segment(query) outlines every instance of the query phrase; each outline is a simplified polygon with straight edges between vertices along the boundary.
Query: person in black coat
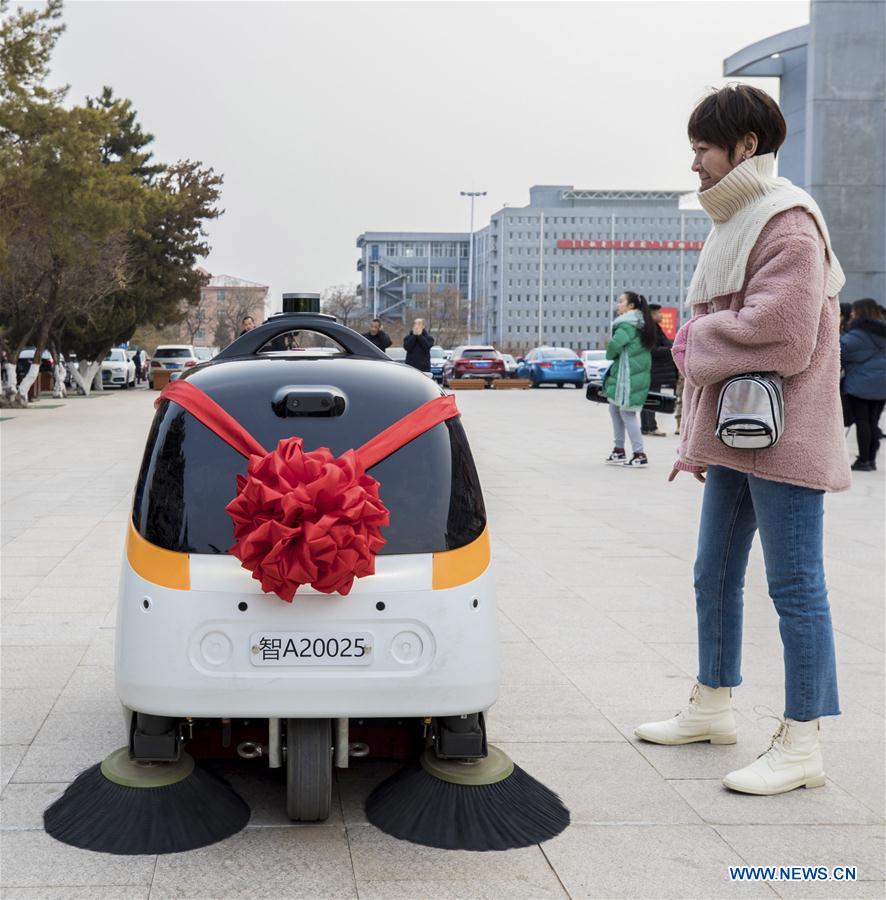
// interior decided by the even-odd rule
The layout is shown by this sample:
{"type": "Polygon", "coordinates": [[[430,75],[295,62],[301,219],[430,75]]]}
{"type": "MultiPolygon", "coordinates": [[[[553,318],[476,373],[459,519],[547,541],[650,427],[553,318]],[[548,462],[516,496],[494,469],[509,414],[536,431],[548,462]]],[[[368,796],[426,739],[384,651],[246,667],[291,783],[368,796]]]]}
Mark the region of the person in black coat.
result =
{"type": "MultiPolygon", "coordinates": [[[[656,342],[652,352],[652,363],[650,391],[658,392],[664,387],[676,388],[678,373],[671,354],[672,341],[667,337],[660,324],[662,317],[660,304],[650,303],[649,307],[652,318],[656,325],[656,342]]],[[[665,432],[658,427],[654,411],[645,409],[641,410],[641,433],[657,436],[664,436],[665,432]]]]}
{"type": "Polygon", "coordinates": [[[381,329],[381,322],[377,317],[371,320],[369,331],[362,335],[381,350],[384,351],[391,346],[392,342],[391,338],[381,329]]]}
{"type": "Polygon", "coordinates": [[[415,319],[411,333],[407,334],[403,341],[403,346],[406,351],[406,357],[405,362],[423,372],[429,373],[431,369],[430,360],[430,351],[434,343],[434,338],[425,331],[423,319],[415,319]]]}

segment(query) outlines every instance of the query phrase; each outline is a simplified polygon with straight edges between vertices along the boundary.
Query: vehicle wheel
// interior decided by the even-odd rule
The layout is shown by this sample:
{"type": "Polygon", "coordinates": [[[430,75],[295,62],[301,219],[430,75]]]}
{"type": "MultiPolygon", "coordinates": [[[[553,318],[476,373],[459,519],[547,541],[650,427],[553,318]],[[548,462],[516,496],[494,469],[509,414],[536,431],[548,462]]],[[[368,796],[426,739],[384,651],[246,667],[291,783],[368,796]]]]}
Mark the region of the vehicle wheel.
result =
{"type": "Polygon", "coordinates": [[[577,389],[582,389],[584,385],[585,384],[581,383],[575,382],[573,386],[577,389]]]}
{"type": "Polygon", "coordinates": [[[332,789],[332,736],[330,719],[291,719],[287,720],[286,757],[286,804],[288,817],[295,821],[325,821],[330,813],[332,789]]]}
{"type": "Polygon", "coordinates": [[[539,382],[535,380],[531,380],[531,387],[534,389],[538,389],[540,386],[539,382]]]}
{"type": "Polygon", "coordinates": [[[564,383],[562,382],[558,382],[557,385],[558,389],[562,389],[564,385],[564,383]]]}

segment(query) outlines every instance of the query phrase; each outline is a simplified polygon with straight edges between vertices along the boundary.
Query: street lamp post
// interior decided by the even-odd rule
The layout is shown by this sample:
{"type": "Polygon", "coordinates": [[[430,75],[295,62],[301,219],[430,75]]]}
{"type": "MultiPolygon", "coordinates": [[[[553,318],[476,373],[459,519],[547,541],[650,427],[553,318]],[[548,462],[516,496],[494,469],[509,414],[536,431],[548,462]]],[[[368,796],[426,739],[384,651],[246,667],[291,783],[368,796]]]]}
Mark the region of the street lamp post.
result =
{"type": "Polygon", "coordinates": [[[479,197],[486,196],[487,192],[472,191],[466,192],[461,190],[460,195],[470,197],[470,241],[469,245],[467,315],[467,339],[470,343],[472,328],[473,273],[474,245],[474,204],[475,198],[479,197]]]}

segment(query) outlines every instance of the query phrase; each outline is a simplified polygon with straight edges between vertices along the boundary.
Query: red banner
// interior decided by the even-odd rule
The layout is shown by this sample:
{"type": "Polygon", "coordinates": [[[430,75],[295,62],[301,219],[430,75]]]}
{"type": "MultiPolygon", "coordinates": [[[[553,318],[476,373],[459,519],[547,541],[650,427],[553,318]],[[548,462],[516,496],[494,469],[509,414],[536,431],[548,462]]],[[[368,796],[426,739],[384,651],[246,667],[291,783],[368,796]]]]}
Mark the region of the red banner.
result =
{"type": "Polygon", "coordinates": [[[658,240],[557,240],[557,249],[604,249],[627,250],[699,250],[704,246],[704,241],[658,240]]]}
{"type": "Polygon", "coordinates": [[[661,307],[661,317],[660,326],[668,338],[673,342],[678,328],[678,307],[661,307]]]}

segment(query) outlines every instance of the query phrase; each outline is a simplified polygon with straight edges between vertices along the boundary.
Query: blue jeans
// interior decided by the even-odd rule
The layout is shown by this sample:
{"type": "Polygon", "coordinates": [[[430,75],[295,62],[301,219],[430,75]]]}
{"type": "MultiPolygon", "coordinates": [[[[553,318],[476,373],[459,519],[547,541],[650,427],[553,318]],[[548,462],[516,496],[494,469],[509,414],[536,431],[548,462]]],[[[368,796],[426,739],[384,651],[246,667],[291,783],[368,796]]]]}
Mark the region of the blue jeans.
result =
{"type": "Polygon", "coordinates": [[[766,480],[721,466],[709,466],[705,485],[694,574],[699,642],[699,682],[714,688],[740,685],[744,577],[754,534],[759,528],[770,595],[778,612],[785,667],[785,716],[802,722],[839,713],[834,642],[823,564],[823,492],[786,483],[766,480]]]}

